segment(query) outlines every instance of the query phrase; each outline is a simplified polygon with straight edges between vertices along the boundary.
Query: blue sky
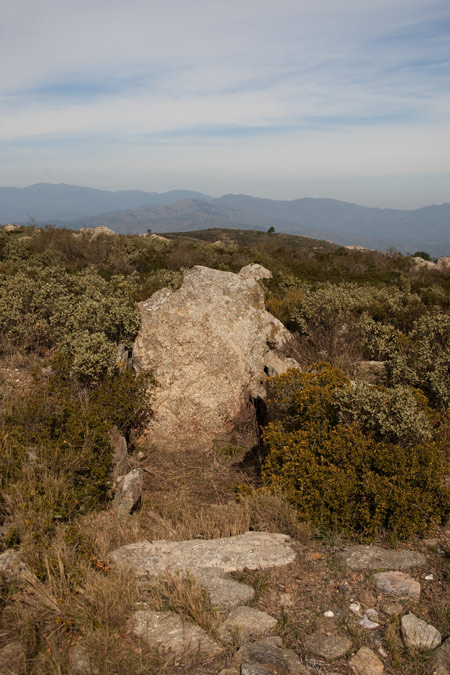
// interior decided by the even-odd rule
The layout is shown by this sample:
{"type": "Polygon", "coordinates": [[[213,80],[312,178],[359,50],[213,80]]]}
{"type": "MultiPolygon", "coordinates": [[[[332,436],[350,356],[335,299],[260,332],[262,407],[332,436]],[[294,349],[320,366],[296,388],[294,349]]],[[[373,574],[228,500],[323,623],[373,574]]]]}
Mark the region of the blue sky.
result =
{"type": "Polygon", "coordinates": [[[273,198],[331,197],[374,206],[408,208],[450,200],[450,3],[430,0],[316,0],[314,4],[301,0],[136,0],[16,0],[0,8],[0,185],[24,186],[37,182],[64,182],[109,189],[135,188],[160,191],[176,188],[197,189],[215,196],[236,191],[273,198]]]}

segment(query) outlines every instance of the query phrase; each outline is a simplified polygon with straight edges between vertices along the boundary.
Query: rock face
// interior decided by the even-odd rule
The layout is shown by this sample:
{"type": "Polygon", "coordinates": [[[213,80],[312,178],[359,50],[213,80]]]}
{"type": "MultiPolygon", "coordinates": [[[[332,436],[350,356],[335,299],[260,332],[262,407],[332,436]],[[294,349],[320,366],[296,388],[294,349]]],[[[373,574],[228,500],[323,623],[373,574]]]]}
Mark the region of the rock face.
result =
{"type": "Polygon", "coordinates": [[[155,390],[152,402],[153,416],[149,425],[149,436],[158,450],[207,449],[230,442],[250,448],[257,440],[255,401],[265,398],[266,360],[269,359],[272,374],[274,360],[267,356],[273,351],[283,365],[285,357],[293,356],[293,338],[280,322],[265,310],[263,292],[256,279],[269,276],[270,272],[257,265],[249,265],[238,274],[197,266],[185,272],[182,287],[176,291],[161,289],[139,305],[142,324],[134,346],[133,361],[143,369],[153,371],[159,385],[155,390]]]}

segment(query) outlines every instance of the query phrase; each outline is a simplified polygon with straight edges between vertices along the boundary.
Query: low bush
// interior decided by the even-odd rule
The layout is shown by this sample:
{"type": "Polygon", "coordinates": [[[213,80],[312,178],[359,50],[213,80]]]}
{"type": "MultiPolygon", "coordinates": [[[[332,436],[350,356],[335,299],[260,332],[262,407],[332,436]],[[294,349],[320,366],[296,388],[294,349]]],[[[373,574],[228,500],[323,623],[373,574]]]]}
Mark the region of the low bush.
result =
{"type": "Polygon", "coordinates": [[[268,405],[271,421],[263,431],[263,440],[266,452],[262,473],[264,484],[272,489],[281,490],[298,509],[302,518],[310,520],[318,526],[358,532],[369,539],[385,528],[401,537],[424,531],[434,524],[446,522],[450,515],[450,489],[445,480],[449,473],[448,447],[442,442],[430,440],[430,419],[424,398],[406,390],[390,392],[381,389],[353,389],[342,371],[325,364],[318,364],[308,372],[290,371],[272,380],[268,405]],[[403,411],[401,400],[391,419],[382,415],[387,399],[395,409],[395,396],[401,394],[408,410],[403,411]],[[411,414],[416,414],[415,427],[407,429],[411,414]],[[361,428],[353,422],[357,418],[361,428]]]}
{"type": "Polygon", "coordinates": [[[0,421],[0,491],[2,500],[0,517],[8,523],[9,532],[3,544],[8,545],[12,538],[26,547],[39,544],[44,551],[44,544],[58,522],[70,521],[78,515],[104,506],[110,497],[111,449],[108,431],[114,424],[125,433],[132,426],[140,426],[148,412],[148,391],[152,380],[146,375],[140,375],[136,378],[130,373],[115,373],[105,379],[93,390],[73,381],[64,365],[65,359],[53,364],[52,375],[38,377],[24,394],[15,399],[0,421]]]}

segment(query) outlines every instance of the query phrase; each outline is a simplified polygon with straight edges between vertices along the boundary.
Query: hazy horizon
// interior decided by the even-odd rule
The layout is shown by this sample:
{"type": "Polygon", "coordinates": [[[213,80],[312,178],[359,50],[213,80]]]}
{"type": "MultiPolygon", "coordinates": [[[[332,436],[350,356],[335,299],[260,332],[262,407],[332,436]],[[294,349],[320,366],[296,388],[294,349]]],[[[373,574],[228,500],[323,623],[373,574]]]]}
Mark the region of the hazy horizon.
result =
{"type": "Polygon", "coordinates": [[[161,2],[157,0],[131,0],[125,5],[114,0],[42,0],[18,0],[0,8],[0,53],[5,64],[0,87],[0,184],[21,187],[41,182],[85,185],[107,190],[134,189],[163,192],[173,189],[199,190],[215,196],[236,192],[282,200],[306,197],[332,198],[370,206],[407,209],[450,201],[450,7],[447,0],[341,0],[319,0],[313,5],[291,0],[230,0],[225,5],[203,0],[161,2]]]}

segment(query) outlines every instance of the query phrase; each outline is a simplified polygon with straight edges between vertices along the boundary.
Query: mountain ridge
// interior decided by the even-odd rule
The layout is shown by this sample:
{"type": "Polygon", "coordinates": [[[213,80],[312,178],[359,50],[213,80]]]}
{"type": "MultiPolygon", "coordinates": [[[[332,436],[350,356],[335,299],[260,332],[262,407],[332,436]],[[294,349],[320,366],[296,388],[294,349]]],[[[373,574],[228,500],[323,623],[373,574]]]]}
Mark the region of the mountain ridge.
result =
{"type": "Polygon", "coordinates": [[[143,234],[149,229],[163,233],[188,231],[216,227],[228,228],[233,227],[266,230],[273,226],[279,232],[333,240],[337,244],[362,246],[384,250],[394,247],[404,252],[424,250],[435,256],[450,255],[450,204],[446,202],[408,210],[369,207],[334,199],[304,197],[291,200],[274,200],[242,194],[229,194],[216,198],[200,192],[185,190],[173,190],[163,193],[134,190],[109,191],[66,184],[39,183],[25,188],[0,187],[0,222],[48,224],[71,228],[107,226],[119,233],[143,234]]]}

